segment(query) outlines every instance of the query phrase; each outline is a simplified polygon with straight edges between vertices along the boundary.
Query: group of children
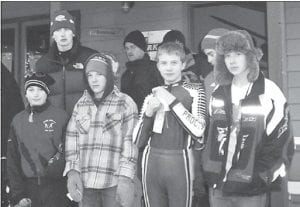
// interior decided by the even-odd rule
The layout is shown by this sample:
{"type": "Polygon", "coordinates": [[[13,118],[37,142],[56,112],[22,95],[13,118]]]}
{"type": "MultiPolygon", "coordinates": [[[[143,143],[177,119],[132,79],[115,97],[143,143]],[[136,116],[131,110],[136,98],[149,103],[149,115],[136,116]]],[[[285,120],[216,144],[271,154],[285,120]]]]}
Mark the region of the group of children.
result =
{"type": "Polygon", "coordinates": [[[245,31],[232,31],[222,30],[223,34],[211,32],[204,37],[202,49],[209,58],[213,57],[214,75],[215,88],[206,100],[204,83],[187,83],[183,81],[181,72],[185,66],[185,50],[180,44],[168,42],[159,46],[157,54],[157,67],[164,80],[164,85],[153,88],[151,93],[145,98],[139,118],[136,104],[128,95],[121,93],[114,84],[111,61],[104,54],[96,53],[88,58],[84,67],[84,76],[89,86],[75,105],[70,121],[65,112],[52,106],[47,99],[53,79],[47,74],[35,73],[25,80],[25,95],[29,103],[27,109],[16,115],[12,123],[8,146],[8,170],[14,205],[29,197],[33,206],[65,206],[67,194],[82,207],[99,206],[135,206],[135,180],[138,152],[138,148],[144,147],[142,162],[142,186],[146,207],[187,207],[192,206],[193,197],[208,190],[210,207],[242,207],[264,207],[267,201],[266,194],[270,187],[278,185],[280,178],[288,167],[293,153],[293,142],[288,109],[285,97],[279,88],[259,71],[259,61],[262,56],[261,51],[254,46],[251,36],[245,31]]]}

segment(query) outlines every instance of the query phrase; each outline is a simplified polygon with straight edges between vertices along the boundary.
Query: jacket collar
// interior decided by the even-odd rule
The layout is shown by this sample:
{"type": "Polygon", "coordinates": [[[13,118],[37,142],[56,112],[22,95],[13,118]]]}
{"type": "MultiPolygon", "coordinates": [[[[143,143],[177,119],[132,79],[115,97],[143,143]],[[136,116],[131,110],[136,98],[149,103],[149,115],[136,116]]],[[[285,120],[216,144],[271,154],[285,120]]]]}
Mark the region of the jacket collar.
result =
{"type": "MultiPolygon", "coordinates": [[[[49,49],[49,52],[47,54],[48,58],[52,61],[58,62],[61,63],[61,55],[60,57],[59,52],[57,46],[57,42],[56,44],[55,40],[49,49]]],[[[65,54],[65,56],[67,56],[69,60],[70,61],[76,58],[77,51],[79,46],[79,43],[76,38],[73,38],[73,45],[71,49],[71,50],[64,52],[65,54]]]]}
{"type": "MultiPolygon", "coordinates": [[[[265,92],[265,83],[264,76],[262,72],[260,72],[259,76],[256,81],[254,81],[253,85],[250,92],[247,97],[248,98],[249,98],[261,95],[262,94],[265,92]]],[[[223,94],[227,96],[230,95],[228,98],[232,97],[231,96],[231,84],[227,85],[220,86],[215,90],[214,95],[215,97],[219,96],[223,94]],[[227,94],[224,94],[225,93],[227,94]]]]}
{"type": "Polygon", "coordinates": [[[130,61],[126,63],[126,67],[133,67],[140,64],[144,64],[146,60],[147,61],[150,61],[150,58],[148,54],[146,52],[144,56],[142,59],[139,59],[134,61],[130,61]]]}
{"type": "Polygon", "coordinates": [[[50,103],[47,99],[46,101],[43,105],[39,106],[31,106],[28,104],[26,108],[26,111],[28,111],[28,113],[32,113],[30,112],[36,113],[40,113],[44,111],[50,106],[50,103]]]}

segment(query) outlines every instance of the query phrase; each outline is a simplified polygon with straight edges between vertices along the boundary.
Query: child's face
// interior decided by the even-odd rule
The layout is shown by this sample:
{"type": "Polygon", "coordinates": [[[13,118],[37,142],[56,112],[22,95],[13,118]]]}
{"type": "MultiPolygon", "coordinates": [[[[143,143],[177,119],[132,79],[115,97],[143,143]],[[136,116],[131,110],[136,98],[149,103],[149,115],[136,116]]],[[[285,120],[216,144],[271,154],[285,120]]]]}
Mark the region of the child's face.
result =
{"type": "Polygon", "coordinates": [[[29,86],[26,91],[26,93],[25,95],[31,107],[32,106],[40,106],[44,104],[46,102],[47,96],[46,92],[41,88],[37,86],[29,86]]]}
{"type": "Polygon", "coordinates": [[[225,61],[224,59],[227,68],[232,75],[235,76],[240,75],[244,73],[248,73],[248,70],[246,56],[241,52],[236,51],[232,51],[232,52],[227,53],[224,55],[225,61]]]}
{"type": "Polygon", "coordinates": [[[96,98],[101,98],[105,89],[106,83],[106,77],[102,74],[99,73],[95,71],[91,71],[87,73],[87,75],[88,83],[92,91],[93,91],[96,98]]]}
{"type": "Polygon", "coordinates": [[[216,59],[216,50],[212,49],[204,49],[204,52],[207,57],[208,62],[213,66],[215,65],[216,59]]]}
{"type": "Polygon", "coordinates": [[[171,54],[163,53],[158,56],[158,59],[157,66],[165,82],[165,84],[170,84],[175,83],[181,80],[181,71],[184,69],[185,65],[181,60],[179,56],[175,54],[171,54]]]}

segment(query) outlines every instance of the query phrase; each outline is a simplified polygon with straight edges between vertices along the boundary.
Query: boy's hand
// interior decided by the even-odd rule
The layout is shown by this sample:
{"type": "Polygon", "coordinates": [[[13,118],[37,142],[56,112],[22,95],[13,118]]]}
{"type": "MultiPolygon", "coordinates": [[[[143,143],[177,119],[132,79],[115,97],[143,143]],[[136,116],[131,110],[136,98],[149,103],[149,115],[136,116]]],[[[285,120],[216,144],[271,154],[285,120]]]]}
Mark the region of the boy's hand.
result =
{"type": "Polygon", "coordinates": [[[120,176],[119,179],[116,192],[116,200],[119,204],[120,206],[125,207],[132,207],[133,205],[134,196],[135,190],[135,185],[133,181],[129,178],[124,177],[120,176]]]}
{"type": "Polygon", "coordinates": [[[168,105],[168,106],[175,101],[176,97],[173,95],[163,87],[160,86],[160,87],[153,88],[152,90],[154,94],[154,96],[158,98],[162,104],[163,103],[164,103],[168,105]]]}
{"type": "Polygon", "coordinates": [[[80,202],[82,198],[83,188],[83,186],[82,181],[80,177],[80,173],[79,172],[75,170],[70,170],[72,171],[69,171],[67,175],[68,175],[67,185],[68,191],[70,194],[73,200],[77,202],[80,202]]]}
{"type": "Polygon", "coordinates": [[[158,98],[154,97],[150,97],[147,105],[145,113],[147,115],[145,116],[152,117],[156,111],[158,111],[161,106],[161,104],[158,98]]]}

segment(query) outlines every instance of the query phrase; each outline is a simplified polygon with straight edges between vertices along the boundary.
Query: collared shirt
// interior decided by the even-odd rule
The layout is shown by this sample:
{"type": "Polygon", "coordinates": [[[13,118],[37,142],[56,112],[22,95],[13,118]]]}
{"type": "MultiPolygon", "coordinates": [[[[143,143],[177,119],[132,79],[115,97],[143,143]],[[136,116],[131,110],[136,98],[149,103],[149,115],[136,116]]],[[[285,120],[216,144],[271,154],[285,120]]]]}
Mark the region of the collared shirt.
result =
{"type": "Polygon", "coordinates": [[[118,177],[125,176],[133,179],[137,160],[137,149],[132,140],[133,129],[137,121],[138,116],[136,104],[129,96],[121,92],[115,87],[113,91],[100,103],[97,108],[87,90],[75,105],[72,116],[69,122],[66,133],[66,165],[64,175],[69,171],[73,169],[80,172],[83,181],[84,187],[100,189],[111,187],[117,185],[118,177]]]}

